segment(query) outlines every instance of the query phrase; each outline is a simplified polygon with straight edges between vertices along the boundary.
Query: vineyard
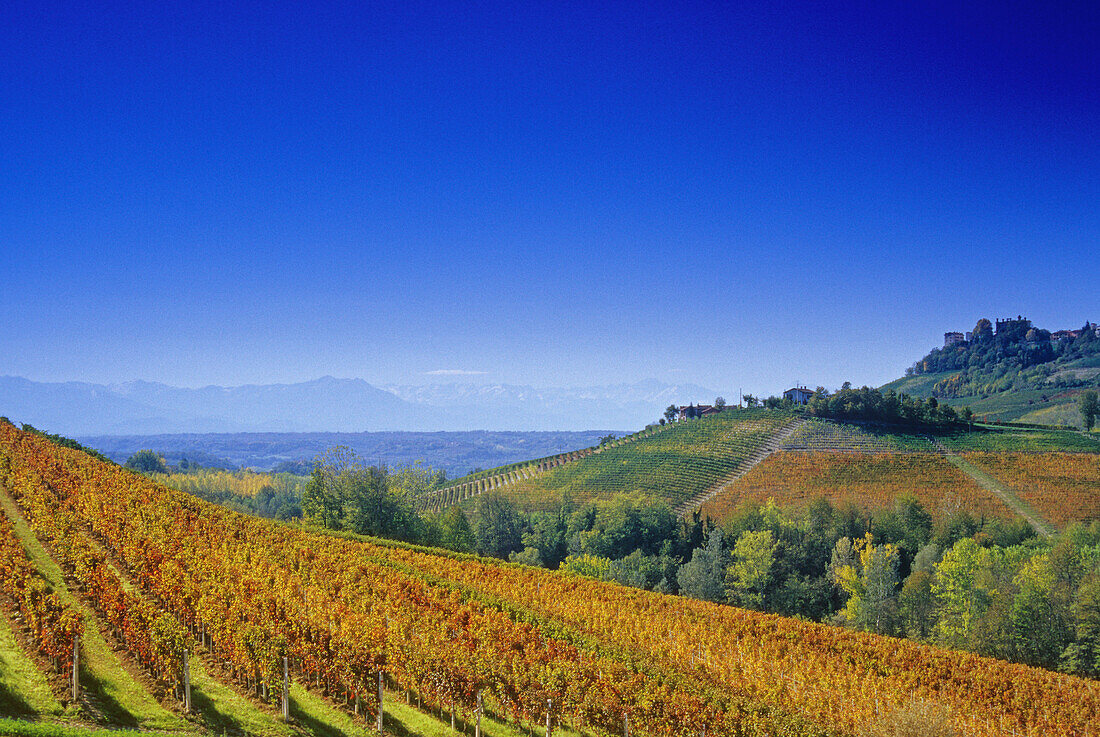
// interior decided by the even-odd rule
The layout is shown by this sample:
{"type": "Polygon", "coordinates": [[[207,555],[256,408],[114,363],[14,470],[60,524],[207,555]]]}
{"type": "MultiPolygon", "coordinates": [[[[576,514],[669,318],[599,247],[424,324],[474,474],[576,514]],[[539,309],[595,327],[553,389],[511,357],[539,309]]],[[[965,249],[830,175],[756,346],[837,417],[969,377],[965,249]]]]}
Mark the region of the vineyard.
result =
{"type": "Polygon", "coordinates": [[[766,410],[738,410],[676,423],[651,436],[629,443],[603,449],[599,452],[526,479],[518,479],[500,490],[523,509],[551,508],[557,504],[565,493],[578,502],[611,497],[617,494],[640,492],[667,501],[671,507],[677,507],[732,473],[792,418],[790,414],[766,410]]]}
{"type": "Polygon", "coordinates": [[[302,484],[302,478],[283,474],[260,473],[248,471],[237,471],[233,472],[217,469],[201,469],[196,471],[152,475],[155,480],[173,488],[198,496],[208,495],[221,493],[244,497],[255,497],[263,488],[270,488],[273,493],[296,493],[302,484]]]}
{"type": "Polygon", "coordinates": [[[1070,522],[1100,519],[1100,454],[1040,453],[966,453],[964,458],[1008,486],[1027,504],[1061,529],[1070,522]]]}
{"type": "Polygon", "coordinates": [[[781,446],[782,450],[794,451],[826,452],[831,451],[869,453],[909,453],[936,452],[927,436],[909,433],[903,430],[867,424],[845,423],[824,419],[812,418],[805,421],[781,446]]]}
{"type": "Polygon", "coordinates": [[[764,503],[771,499],[784,508],[803,509],[816,498],[825,498],[837,506],[850,504],[867,512],[893,508],[895,499],[902,496],[915,498],[936,517],[961,507],[977,517],[1012,519],[1016,514],[994,495],[978,486],[974,480],[948,462],[944,456],[934,453],[862,453],[831,451],[827,452],[776,452],[704,506],[704,513],[721,522],[730,518],[741,504],[747,502],[764,503]]]}
{"type": "Polygon", "coordinates": [[[973,452],[1005,453],[1028,452],[1100,453],[1100,440],[1074,431],[1052,430],[1021,430],[1004,428],[981,430],[967,433],[962,432],[940,438],[944,446],[950,450],[958,453],[973,452]]]}
{"type": "Polygon", "coordinates": [[[326,536],[229,512],[0,423],[0,475],[39,535],[87,589],[104,619],[113,621],[166,692],[178,688],[180,650],[198,641],[260,700],[279,701],[285,662],[294,676],[366,715],[377,713],[379,680],[432,704],[471,715],[483,700],[502,712],[554,730],[566,726],[594,734],[685,735],[853,735],[916,697],[951,709],[963,735],[1095,735],[1100,716],[1100,685],[1069,676],[875,636],[606,584],[558,573],[391,544],[326,536]],[[134,582],[139,591],[130,594],[118,575],[134,582]]]}

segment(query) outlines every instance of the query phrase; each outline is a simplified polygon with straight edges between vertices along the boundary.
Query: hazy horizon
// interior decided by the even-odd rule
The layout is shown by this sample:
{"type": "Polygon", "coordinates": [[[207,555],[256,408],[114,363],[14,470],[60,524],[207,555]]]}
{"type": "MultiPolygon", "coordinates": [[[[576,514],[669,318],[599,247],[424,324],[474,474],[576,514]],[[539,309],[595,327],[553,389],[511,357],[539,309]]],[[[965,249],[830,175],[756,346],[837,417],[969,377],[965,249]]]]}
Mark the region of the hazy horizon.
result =
{"type": "Polygon", "coordinates": [[[334,3],[237,7],[201,3],[137,8],[32,4],[0,10],[0,49],[6,70],[0,237],[6,261],[0,300],[0,373],[46,382],[121,383],[140,379],[183,387],[297,383],[332,374],[382,385],[461,382],[562,387],[632,383],[646,378],[768,395],[794,385],[879,385],[892,380],[951,331],[970,330],[978,318],[1021,314],[1052,330],[1098,319],[1093,261],[1100,236],[1100,70],[1096,60],[1096,8],[1062,9],[765,4],[622,7],[334,3]]]}

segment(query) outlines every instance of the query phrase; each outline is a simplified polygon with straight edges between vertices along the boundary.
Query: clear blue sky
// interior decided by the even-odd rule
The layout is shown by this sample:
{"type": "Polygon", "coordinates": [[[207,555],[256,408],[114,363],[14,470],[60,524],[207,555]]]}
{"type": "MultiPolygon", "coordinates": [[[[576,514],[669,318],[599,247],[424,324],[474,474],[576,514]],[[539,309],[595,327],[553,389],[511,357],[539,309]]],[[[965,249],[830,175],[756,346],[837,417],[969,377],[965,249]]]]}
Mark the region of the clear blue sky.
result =
{"type": "Polygon", "coordinates": [[[660,379],[771,394],[791,384],[881,383],[895,377],[951,330],[969,330],[978,318],[1022,313],[1051,330],[1100,319],[1100,13],[1097,4],[843,3],[685,4],[580,3],[150,3],[145,7],[36,2],[6,3],[0,14],[0,372],[36,379],[112,382],[141,378],[187,386],[300,381],[328,374],[380,383],[424,383],[463,370],[479,381],[565,385],[660,379]]]}

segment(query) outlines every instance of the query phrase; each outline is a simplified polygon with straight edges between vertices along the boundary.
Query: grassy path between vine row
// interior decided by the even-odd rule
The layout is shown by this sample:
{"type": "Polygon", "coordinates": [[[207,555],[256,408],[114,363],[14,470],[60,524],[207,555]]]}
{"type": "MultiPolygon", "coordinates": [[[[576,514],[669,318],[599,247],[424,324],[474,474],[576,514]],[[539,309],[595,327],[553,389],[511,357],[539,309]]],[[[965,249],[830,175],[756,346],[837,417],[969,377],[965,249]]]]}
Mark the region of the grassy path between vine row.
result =
{"type": "MultiPolygon", "coordinates": [[[[128,730],[254,735],[261,737],[376,737],[372,722],[355,717],[293,680],[290,691],[291,724],[284,724],[276,709],[258,702],[211,674],[211,656],[198,648],[191,658],[192,702],[194,713],[190,719],[166,709],[128,672],[100,630],[99,616],[68,588],[61,568],[42,544],[7,491],[0,486],[0,508],[8,517],[19,540],[38,570],[62,599],[84,614],[85,634],[82,640],[81,682],[86,715],[112,730],[55,723],[62,711],[44,676],[20,646],[6,617],[0,614],[0,735],[41,735],[45,737],[81,737],[126,734],[128,730]],[[3,717],[25,717],[44,721],[7,720],[3,717]]],[[[387,691],[385,705],[385,733],[397,737],[454,737],[474,734],[473,723],[460,720],[452,731],[449,714],[439,716],[405,703],[400,694],[387,691]]],[[[533,732],[542,733],[537,724],[524,728],[485,713],[480,724],[483,737],[526,737],[533,732]]],[[[108,551],[99,546],[126,591],[137,596],[146,596],[113,561],[108,551]]],[[[582,737],[578,732],[559,727],[554,730],[555,737],[582,737]]]]}
{"type": "Polygon", "coordinates": [[[99,619],[89,607],[85,607],[67,587],[62,570],[46,551],[6,489],[0,486],[0,506],[11,522],[17,537],[38,570],[62,599],[84,615],[85,632],[81,642],[82,655],[81,674],[82,700],[98,721],[120,727],[176,731],[194,729],[186,720],[166,709],[128,672],[101,632],[99,619]]]}
{"type": "Polygon", "coordinates": [[[1021,499],[1009,488],[964,458],[948,450],[941,445],[937,443],[944,450],[947,460],[964,473],[970,476],[982,488],[994,494],[1028,522],[1041,537],[1050,537],[1057,532],[1055,527],[1021,499]]]}
{"type": "Polygon", "coordinates": [[[62,708],[54,696],[44,675],[19,644],[6,613],[0,611],[0,714],[8,716],[55,716],[61,714],[62,708]]]}

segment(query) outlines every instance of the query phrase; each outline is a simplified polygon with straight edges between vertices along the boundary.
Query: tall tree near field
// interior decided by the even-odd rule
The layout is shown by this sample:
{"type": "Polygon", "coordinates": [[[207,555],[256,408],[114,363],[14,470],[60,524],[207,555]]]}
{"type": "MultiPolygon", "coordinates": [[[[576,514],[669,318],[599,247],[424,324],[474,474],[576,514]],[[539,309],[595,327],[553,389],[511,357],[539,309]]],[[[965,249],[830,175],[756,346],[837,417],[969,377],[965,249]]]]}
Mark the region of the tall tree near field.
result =
{"type": "Polygon", "coordinates": [[[706,545],[695,550],[690,561],[679,568],[677,579],[681,593],[690,597],[709,601],[720,602],[725,599],[725,575],[729,560],[728,552],[724,548],[721,529],[715,528],[710,533],[706,545]]]}
{"type": "Polygon", "coordinates": [[[441,544],[448,549],[460,552],[473,552],[476,545],[476,538],[465,514],[458,505],[453,505],[447,509],[440,520],[440,526],[441,544]]]}
{"type": "Polygon", "coordinates": [[[475,533],[478,551],[483,554],[505,559],[513,552],[523,550],[521,522],[519,515],[513,503],[498,492],[489,492],[478,497],[476,508],[476,516],[475,533]]]}
{"type": "Polygon", "coordinates": [[[898,600],[897,596],[899,555],[896,546],[889,544],[875,546],[869,533],[866,537],[843,549],[838,558],[847,557],[850,561],[854,552],[854,560],[835,567],[834,576],[837,583],[848,596],[848,601],[841,615],[848,625],[881,634],[888,634],[896,631],[898,623],[898,600]]]}
{"type": "Polygon", "coordinates": [[[126,462],[124,467],[143,473],[168,473],[169,469],[163,456],[150,449],[143,449],[132,454],[126,462]]]}
{"type": "Polygon", "coordinates": [[[932,590],[940,603],[938,620],[933,631],[934,639],[947,646],[964,649],[969,645],[974,623],[984,613],[992,593],[979,582],[979,573],[987,556],[984,550],[971,538],[963,538],[947,551],[937,567],[932,590]]]}
{"type": "Polygon", "coordinates": [[[732,557],[733,561],[728,567],[726,573],[726,593],[730,603],[757,610],[765,610],[765,593],[772,580],[772,570],[775,562],[776,542],[771,530],[742,532],[735,544],[732,557]]]}
{"type": "Polygon", "coordinates": [[[1094,427],[1097,415],[1100,414],[1100,402],[1097,391],[1090,390],[1081,394],[1079,399],[1078,406],[1086,431],[1091,431],[1094,427]]]}

